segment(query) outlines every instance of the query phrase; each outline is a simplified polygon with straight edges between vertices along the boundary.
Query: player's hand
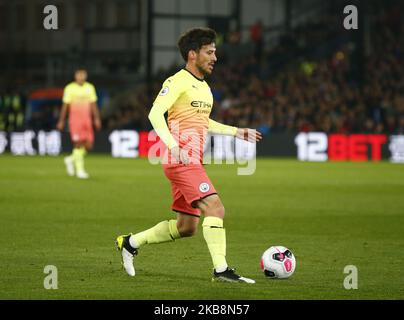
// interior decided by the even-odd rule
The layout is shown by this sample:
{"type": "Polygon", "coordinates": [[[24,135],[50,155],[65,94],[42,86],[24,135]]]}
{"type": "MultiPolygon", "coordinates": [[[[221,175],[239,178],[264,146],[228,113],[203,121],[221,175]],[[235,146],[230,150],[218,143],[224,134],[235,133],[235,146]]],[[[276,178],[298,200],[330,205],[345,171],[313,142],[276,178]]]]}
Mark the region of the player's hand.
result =
{"type": "Polygon", "coordinates": [[[97,118],[97,119],[94,120],[94,126],[97,131],[101,130],[102,126],[101,120],[97,118]]]}
{"type": "Polygon", "coordinates": [[[178,163],[183,163],[181,164],[188,165],[189,163],[189,157],[186,151],[182,149],[181,149],[177,146],[169,150],[171,151],[171,155],[176,159],[178,163]]]}
{"type": "Polygon", "coordinates": [[[258,131],[254,129],[246,128],[238,128],[237,130],[236,137],[240,139],[245,140],[252,143],[260,141],[262,138],[262,134],[258,131]]]}
{"type": "Polygon", "coordinates": [[[63,131],[64,129],[64,125],[65,125],[63,121],[59,121],[56,126],[56,127],[59,131],[63,131]]]}

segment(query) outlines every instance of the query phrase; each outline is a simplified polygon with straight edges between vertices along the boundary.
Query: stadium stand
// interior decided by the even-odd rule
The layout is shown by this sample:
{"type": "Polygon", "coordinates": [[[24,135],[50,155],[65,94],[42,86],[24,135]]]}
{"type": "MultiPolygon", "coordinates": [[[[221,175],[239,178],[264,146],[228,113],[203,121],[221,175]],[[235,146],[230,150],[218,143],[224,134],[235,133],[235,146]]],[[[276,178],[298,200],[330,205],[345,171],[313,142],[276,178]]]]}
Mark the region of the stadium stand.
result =
{"type": "MultiPolygon", "coordinates": [[[[404,46],[404,25],[400,16],[400,9],[380,13],[372,23],[372,27],[380,29],[372,40],[372,49],[364,64],[365,74],[363,79],[359,79],[354,51],[355,44],[334,18],[324,17],[318,21],[298,27],[289,34],[285,34],[277,46],[266,52],[259,61],[253,53],[246,59],[217,64],[215,72],[210,80],[215,101],[215,105],[212,117],[229,124],[245,127],[257,127],[265,134],[271,132],[323,131],[329,133],[404,133],[404,66],[403,62],[404,46]]],[[[144,120],[153,101],[145,95],[146,89],[144,84],[119,99],[118,107],[105,120],[109,129],[134,127],[140,129],[148,129],[148,122],[144,120]]],[[[152,99],[160,88],[161,80],[166,76],[175,72],[176,66],[162,74],[153,82],[152,99]]],[[[219,51],[219,58],[227,52],[219,51]]]]}

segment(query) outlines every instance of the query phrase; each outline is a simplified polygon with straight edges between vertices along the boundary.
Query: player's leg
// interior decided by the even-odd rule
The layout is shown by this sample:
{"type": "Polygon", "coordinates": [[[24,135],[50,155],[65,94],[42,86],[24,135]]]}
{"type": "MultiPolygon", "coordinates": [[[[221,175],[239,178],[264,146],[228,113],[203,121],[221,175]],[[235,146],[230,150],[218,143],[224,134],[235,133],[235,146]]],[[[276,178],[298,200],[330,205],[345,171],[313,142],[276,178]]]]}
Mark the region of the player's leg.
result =
{"type": "Polygon", "coordinates": [[[155,244],[167,242],[171,242],[177,239],[193,236],[196,233],[199,221],[199,217],[180,213],[177,214],[177,219],[167,220],[160,222],[152,228],[146,230],[135,234],[130,236],[129,241],[130,245],[134,248],[137,249],[147,244],[155,244]]]}
{"type": "Polygon", "coordinates": [[[67,167],[66,161],[70,163],[73,162],[74,168],[75,173],[77,177],[81,179],[85,179],[89,178],[89,176],[85,169],[84,161],[87,151],[91,150],[93,145],[94,137],[94,133],[90,123],[88,123],[85,121],[80,121],[76,120],[69,123],[71,138],[74,148],[71,156],[65,161],[67,167]]]}
{"type": "Polygon", "coordinates": [[[214,194],[195,202],[195,206],[199,208],[204,216],[204,219],[202,224],[204,237],[209,249],[212,259],[214,267],[217,272],[222,272],[226,270],[228,266],[226,260],[226,239],[225,230],[223,227],[223,221],[225,213],[225,209],[218,195],[214,194]]]}
{"type": "Polygon", "coordinates": [[[160,222],[151,228],[132,235],[133,234],[119,236],[116,241],[118,249],[122,254],[123,265],[127,273],[132,276],[136,275],[133,263],[133,258],[138,252],[139,248],[147,244],[155,244],[167,242],[171,242],[184,237],[189,237],[195,234],[198,226],[200,213],[199,209],[194,208],[188,203],[186,201],[176,184],[172,183],[172,190],[173,200],[172,209],[177,212],[177,219],[167,220],[160,222]]]}
{"type": "Polygon", "coordinates": [[[64,160],[65,165],[67,173],[70,176],[74,176],[75,174],[74,154],[75,147],[73,147],[73,149],[72,153],[68,156],[65,157],[64,160]]]}
{"type": "Polygon", "coordinates": [[[79,121],[70,119],[69,126],[70,136],[73,147],[72,153],[68,156],[64,158],[64,161],[68,175],[71,176],[77,175],[79,171],[78,169],[81,169],[83,165],[83,161],[82,160],[84,156],[83,144],[84,138],[82,132],[82,123],[79,121]]]}
{"type": "Polygon", "coordinates": [[[87,141],[83,140],[84,141],[80,141],[76,142],[75,147],[73,151],[73,157],[75,168],[77,178],[84,179],[90,178],[88,174],[85,170],[84,163],[84,159],[87,152],[86,149],[86,145],[87,141]]]}
{"type": "MultiPolygon", "coordinates": [[[[166,175],[170,180],[179,190],[182,196],[183,202],[177,202],[178,206],[185,208],[184,212],[193,213],[196,208],[198,214],[204,214],[203,227],[203,234],[212,258],[214,266],[214,279],[236,282],[243,282],[254,283],[253,280],[244,278],[234,273],[234,269],[229,269],[226,260],[226,236],[223,221],[225,213],[224,207],[214,187],[206,173],[203,165],[187,165],[189,166],[167,167],[165,169],[166,175]]],[[[181,211],[181,209],[173,205],[173,210],[181,211]]]]}
{"type": "Polygon", "coordinates": [[[77,123],[77,121],[70,121],[69,123],[69,127],[71,142],[73,146],[73,148],[72,153],[68,156],[64,158],[64,162],[66,167],[66,170],[69,176],[74,176],[76,173],[76,164],[75,164],[77,156],[78,151],[80,148],[80,139],[81,141],[80,133],[80,129],[77,123]]]}
{"type": "Polygon", "coordinates": [[[84,141],[83,145],[87,153],[91,151],[93,148],[93,140],[87,140],[85,141],[84,141]]]}
{"type": "Polygon", "coordinates": [[[85,171],[85,157],[88,152],[93,148],[94,136],[94,132],[92,127],[90,123],[83,123],[80,129],[80,133],[81,139],[80,146],[77,152],[77,155],[75,159],[76,170],[76,174],[78,178],[86,179],[89,178],[89,174],[85,171]]]}
{"type": "Polygon", "coordinates": [[[204,216],[203,225],[203,234],[212,258],[214,269],[213,277],[212,280],[216,280],[230,282],[234,282],[255,283],[254,280],[242,277],[234,272],[236,270],[228,268],[226,257],[226,234],[225,229],[223,226],[223,221],[225,214],[225,209],[218,195],[217,194],[213,194],[195,202],[195,206],[199,208],[204,216]]]}
{"type": "Polygon", "coordinates": [[[175,241],[177,239],[193,236],[196,232],[199,221],[199,217],[178,213],[176,221],[173,219],[160,222],[151,228],[133,235],[132,234],[119,236],[116,241],[118,250],[121,250],[123,267],[130,276],[135,276],[135,271],[133,260],[134,256],[137,255],[139,248],[147,244],[155,244],[175,241]]]}
{"type": "Polygon", "coordinates": [[[177,228],[181,236],[181,238],[194,236],[197,232],[200,219],[199,216],[189,215],[191,214],[178,213],[177,216],[177,228]]]}
{"type": "Polygon", "coordinates": [[[129,241],[132,246],[137,249],[146,244],[152,244],[173,241],[179,238],[193,236],[196,232],[200,213],[199,209],[194,208],[188,203],[178,187],[174,182],[172,185],[172,193],[173,199],[172,210],[177,212],[177,219],[163,221],[151,228],[141,232],[137,233],[130,237],[129,241]]]}
{"type": "Polygon", "coordinates": [[[72,138],[73,149],[71,154],[68,156],[64,158],[64,161],[68,175],[71,176],[77,175],[80,178],[88,178],[88,176],[84,171],[84,161],[85,149],[83,145],[85,143],[81,142],[83,141],[77,140],[78,135],[72,135],[75,139],[75,140],[72,138]]]}

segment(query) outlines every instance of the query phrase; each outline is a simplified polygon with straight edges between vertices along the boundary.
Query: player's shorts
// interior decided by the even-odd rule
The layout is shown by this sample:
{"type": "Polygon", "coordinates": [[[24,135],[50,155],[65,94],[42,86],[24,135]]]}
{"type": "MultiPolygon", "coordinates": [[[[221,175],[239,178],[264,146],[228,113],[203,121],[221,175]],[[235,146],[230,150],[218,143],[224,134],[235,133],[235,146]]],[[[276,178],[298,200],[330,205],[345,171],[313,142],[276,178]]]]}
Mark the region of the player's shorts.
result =
{"type": "Polygon", "coordinates": [[[195,202],[209,196],[217,193],[213,185],[207,175],[203,166],[201,165],[186,165],[188,166],[182,165],[163,165],[164,173],[171,182],[173,202],[172,205],[172,210],[177,212],[191,215],[199,217],[200,215],[200,210],[195,206],[195,202]]]}
{"type": "Polygon", "coordinates": [[[91,144],[94,140],[94,132],[91,123],[87,122],[74,121],[69,123],[70,135],[72,141],[75,142],[84,142],[82,141],[91,142],[91,144]]]}

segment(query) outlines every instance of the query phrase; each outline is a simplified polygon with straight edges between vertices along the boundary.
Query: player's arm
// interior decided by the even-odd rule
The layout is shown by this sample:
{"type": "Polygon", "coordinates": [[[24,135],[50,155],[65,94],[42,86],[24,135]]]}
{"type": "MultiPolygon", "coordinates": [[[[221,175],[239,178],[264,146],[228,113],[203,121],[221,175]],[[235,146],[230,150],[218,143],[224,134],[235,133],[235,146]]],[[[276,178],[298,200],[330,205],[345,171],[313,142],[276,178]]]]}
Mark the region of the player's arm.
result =
{"type": "Polygon", "coordinates": [[[164,115],[168,110],[167,106],[163,104],[154,104],[149,113],[148,117],[155,131],[160,138],[166,145],[170,149],[178,146],[178,144],[170,132],[167,125],[164,115]]]}
{"type": "Polygon", "coordinates": [[[236,138],[237,136],[237,138],[245,140],[252,143],[260,141],[262,138],[262,134],[258,131],[256,129],[246,128],[237,128],[236,138]]]}
{"type": "Polygon", "coordinates": [[[93,118],[94,126],[96,130],[100,130],[101,128],[101,120],[99,111],[97,105],[97,97],[95,88],[91,83],[91,89],[89,98],[90,102],[91,113],[93,118]]]}
{"type": "Polygon", "coordinates": [[[65,120],[68,112],[69,106],[69,104],[67,103],[63,103],[60,113],[59,119],[56,127],[57,127],[58,130],[63,131],[65,124],[65,120]]]}
{"type": "Polygon", "coordinates": [[[102,126],[101,124],[101,120],[100,115],[96,102],[92,102],[91,105],[91,112],[93,117],[94,125],[96,129],[96,130],[100,130],[102,126]]]}
{"type": "Polygon", "coordinates": [[[237,132],[237,127],[235,127],[227,125],[222,124],[209,118],[209,122],[208,131],[214,134],[227,135],[236,136],[237,132]]]}
{"type": "Polygon", "coordinates": [[[160,138],[165,144],[171,152],[171,153],[177,161],[186,164],[190,161],[186,153],[181,151],[177,142],[174,138],[170,132],[165,119],[164,115],[172,106],[178,98],[182,93],[181,84],[175,82],[175,80],[171,80],[167,79],[164,83],[162,88],[159,94],[155,100],[151,109],[149,113],[148,117],[155,131],[160,138]]]}
{"type": "Polygon", "coordinates": [[[212,133],[217,134],[236,136],[237,138],[245,140],[251,142],[256,142],[261,140],[262,136],[260,132],[254,129],[246,128],[239,128],[222,124],[211,119],[209,119],[209,124],[208,131],[212,133]]]}
{"type": "Polygon", "coordinates": [[[164,115],[172,106],[178,98],[182,93],[181,84],[174,79],[167,79],[163,84],[162,88],[155,100],[151,109],[149,113],[148,117],[156,133],[169,149],[171,149],[178,146],[178,144],[170,132],[165,119],[164,115]]]}
{"type": "Polygon", "coordinates": [[[67,85],[64,90],[63,97],[62,99],[63,103],[60,113],[59,120],[56,127],[57,127],[58,130],[63,131],[65,124],[65,120],[67,116],[67,114],[69,110],[70,104],[72,101],[72,93],[71,86],[69,85],[67,85]]]}

